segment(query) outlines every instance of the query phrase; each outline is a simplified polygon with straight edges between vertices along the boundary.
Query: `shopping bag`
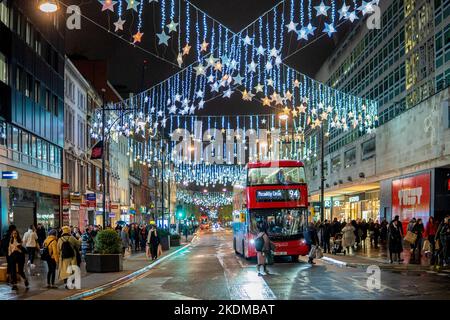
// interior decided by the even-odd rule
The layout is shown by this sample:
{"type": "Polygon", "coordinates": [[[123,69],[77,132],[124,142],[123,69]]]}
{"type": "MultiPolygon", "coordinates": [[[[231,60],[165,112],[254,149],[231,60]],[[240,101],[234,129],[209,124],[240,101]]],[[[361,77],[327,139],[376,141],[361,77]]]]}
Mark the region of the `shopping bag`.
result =
{"type": "Polygon", "coordinates": [[[426,239],[427,240],[424,240],[422,251],[424,251],[426,253],[431,251],[431,246],[430,241],[426,239]]]}
{"type": "Polygon", "coordinates": [[[412,244],[414,244],[416,242],[417,236],[416,234],[410,231],[407,231],[407,233],[404,239],[406,241],[412,244]]]}
{"type": "Polygon", "coordinates": [[[317,259],[321,259],[323,256],[323,252],[321,248],[319,246],[316,250],[316,257],[317,259]]]}
{"type": "Polygon", "coordinates": [[[308,256],[310,259],[314,259],[316,256],[316,246],[314,245],[312,245],[308,256]]]}

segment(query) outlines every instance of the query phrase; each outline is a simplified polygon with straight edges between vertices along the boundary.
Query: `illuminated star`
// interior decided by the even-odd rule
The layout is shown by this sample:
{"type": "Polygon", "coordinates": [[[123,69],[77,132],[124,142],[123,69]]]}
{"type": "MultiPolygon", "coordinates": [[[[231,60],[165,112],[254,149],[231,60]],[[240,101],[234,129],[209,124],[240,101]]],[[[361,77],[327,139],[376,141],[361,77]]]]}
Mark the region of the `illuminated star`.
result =
{"type": "Polygon", "coordinates": [[[298,107],[296,108],[298,109],[300,113],[305,113],[306,111],[306,106],[302,104],[298,107]]]}
{"type": "Polygon", "coordinates": [[[177,57],[177,62],[180,68],[181,68],[181,67],[183,63],[182,53],[179,53],[177,57]]]}
{"type": "Polygon", "coordinates": [[[141,33],[139,30],[134,36],[133,34],[133,39],[134,39],[133,43],[135,44],[136,43],[141,42],[142,37],[144,34],[145,33],[141,33]]]}
{"type": "Polygon", "coordinates": [[[218,71],[222,71],[222,65],[220,61],[218,61],[214,66],[214,70],[218,71]]]}
{"type": "Polygon", "coordinates": [[[346,19],[348,14],[348,9],[349,11],[350,6],[348,6],[344,3],[342,7],[338,12],[339,12],[339,20],[344,19],[346,19]]]}
{"type": "Polygon", "coordinates": [[[203,98],[204,94],[205,93],[201,90],[198,90],[196,93],[196,97],[199,98],[203,98]]]}
{"type": "Polygon", "coordinates": [[[157,113],[158,118],[159,117],[162,117],[163,115],[162,109],[161,111],[160,109],[157,113]]]}
{"type": "Polygon", "coordinates": [[[173,105],[169,108],[169,113],[172,114],[176,113],[176,105],[175,104],[173,105]]]}
{"type": "Polygon", "coordinates": [[[196,109],[194,105],[192,104],[189,110],[189,114],[193,114],[195,110],[196,109]]]}
{"type": "Polygon", "coordinates": [[[289,90],[284,94],[285,98],[286,99],[290,101],[291,101],[292,97],[292,95],[289,90]]]}
{"type": "Polygon", "coordinates": [[[168,46],[168,41],[170,38],[171,37],[167,35],[164,30],[160,33],[158,33],[156,34],[159,40],[158,44],[160,45],[163,44],[167,46],[168,46]]]}
{"type": "Polygon", "coordinates": [[[251,45],[252,38],[250,38],[247,34],[246,36],[243,40],[244,44],[247,45],[251,45]]]}
{"type": "Polygon", "coordinates": [[[165,128],[166,126],[167,118],[163,118],[161,121],[161,126],[165,128]]]}
{"type": "Polygon", "coordinates": [[[211,92],[219,92],[219,86],[217,82],[214,82],[211,86],[211,92]]]}
{"type": "Polygon", "coordinates": [[[266,124],[266,120],[264,117],[261,121],[262,124],[266,124]]]}
{"type": "Polygon", "coordinates": [[[263,90],[263,86],[262,85],[258,83],[255,87],[256,93],[264,91],[263,90]]]}
{"type": "Polygon", "coordinates": [[[271,101],[267,96],[262,99],[263,106],[270,106],[271,101]]]}
{"type": "Polygon", "coordinates": [[[237,65],[237,61],[234,59],[232,59],[230,63],[230,69],[232,70],[236,69],[237,65]]]}
{"type": "Polygon", "coordinates": [[[308,40],[308,29],[304,27],[301,28],[301,29],[297,31],[297,40],[303,39],[308,40]]]}
{"type": "Polygon", "coordinates": [[[169,31],[169,33],[174,32],[178,31],[177,30],[178,23],[176,23],[172,20],[169,24],[165,25],[168,27],[169,31]]]}
{"type": "Polygon", "coordinates": [[[250,72],[256,72],[256,66],[257,66],[255,62],[252,60],[250,64],[248,64],[249,73],[250,72]]]}
{"type": "Polygon", "coordinates": [[[212,74],[207,78],[209,83],[211,83],[215,81],[215,79],[213,75],[212,74]]]}
{"type": "Polygon", "coordinates": [[[121,19],[121,17],[119,17],[119,18],[115,23],[114,21],[115,31],[116,32],[120,30],[124,31],[123,30],[123,26],[126,21],[121,19]]]}
{"type": "Polygon", "coordinates": [[[203,109],[205,102],[204,100],[201,100],[198,105],[198,109],[201,110],[199,109],[203,109]]]}
{"type": "Polygon", "coordinates": [[[357,15],[355,11],[351,11],[353,12],[348,13],[347,18],[349,20],[353,23],[354,21],[358,19],[357,15]]]}
{"type": "Polygon", "coordinates": [[[250,91],[250,93],[246,91],[248,90],[244,89],[244,91],[242,93],[242,100],[246,101],[250,101],[252,100],[252,96],[253,96],[251,93],[250,91]]]}
{"type": "Polygon", "coordinates": [[[138,12],[137,6],[141,3],[140,2],[136,0],[126,0],[128,4],[127,9],[127,10],[131,10],[130,9],[135,11],[138,12]]]}
{"type": "Polygon", "coordinates": [[[188,106],[190,102],[190,100],[186,98],[184,100],[183,98],[182,105],[182,106],[187,107],[188,107],[188,106]]]}
{"type": "Polygon", "coordinates": [[[272,79],[268,78],[270,79],[267,79],[267,85],[273,87],[274,83],[272,79]]]}
{"type": "Polygon", "coordinates": [[[315,10],[317,11],[316,15],[318,16],[322,15],[327,16],[327,12],[330,7],[325,5],[322,0],[321,5],[317,6],[314,6],[315,10]]]}
{"type": "Polygon", "coordinates": [[[323,32],[328,34],[329,38],[330,37],[336,32],[336,30],[334,26],[332,23],[328,24],[329,23],[325,23],[325,27],[323,31],[323,32]]]}
{"type": "Polygon", "coordinates": [[[263,55],[265,54],[265,50],[261,45],[257,48],[256,53],[259,55],[263,55]]]}
{"type": "Polygon", "coordinates": [[[225,91],[223,96],[229,98],[232,96],[230,95],[234,92],[230,89],[232,88],[227,88],[229,89],[225,91]]]}
{"type": "Polygon", "coordinates": [[[238,75],[234,77],[234,83],[237,84],[242,84],[242,82],[243,78],[238,74],[238,75]]]}
{"type": "Polygon", "coordinates": [[[295,23],[292,21],[291,20],[289,24],[286,24],[286,28],[288,29],[288,32],[296,31],[296,28],[298,24],[299,23],[295,23]]]}
{"type": "Polygon", "coordinates": [[[117,2],[118,1],[106,0],[105,1],[101,1],[102,7],[102,12],[108,10],[112,11],[113,13],[114,11],[114,6],[117,2]]]}
{"type": "Polygon", "coordinates": [[[205,51],[206,52],[208,47],[209,43],[208,43],[204,40],[202,44],[201,45],[201,51],[205,51]]]}
{"type": "Polygon", "coordinates": [[[310,22],[307,26],[308,33],[309,35],[313,35],[315,30],[318,28],[314,27],[310,22]]]}
{"type": "Polygon", "coordinates": [[[370,2],[362,1],[362,5],[357,9],[362,12],[362,15],[367,15],[365,14],[370,13],[374,12],[373,4],[370,2]]]}
{"type": "Polygon", "coordinates": [[[281,56],[277,56],[275,60],[275,62],[276,66],[279,66],[282,62],[281,56]]]}
{"type": "Polygon", "coordinates": [[[194,66],[195,74],[197,77],[200,76],[204,76],[205,74],[205,67],[201,64],[200,64],[195,67],[194,66]]]}
{"type": "Polygon", "coordinates": [[[183,55],[188,55],[191,48],[191,46],[189,46],[188,42],[183,49],[183,55]]]}
{"type": "Polygon", "coordinates": [[[299,80],[297,79],[295,79],[294,82],[294,87],[297,87],[298,88],[300,84],[299,80]]]}
{"type": "Polygon", "coordinates": [[[274,57],[278,56],[278,51],[275,47],[271,49],[270,52],[270,57],[274,57]]]}
{"type": "Polygon", "coordinates": [[[292,115],[293,117],[297,117],[298,113],[298,111],[294,109],[292,111],[292,115]]]}
{"type": "Polygon", "coordinates": [[[183,97],[179,94],[176,94],[174,99],[176,102],[180,102],[181,101],[181,97],[183,97]]]}
{"type": "Polygon", "coordinates": [[[270,71],[273,67],[272,63],[269,61],[268,60],[265,66],[266,71],[269,72],[270,72],[270,71]]]}

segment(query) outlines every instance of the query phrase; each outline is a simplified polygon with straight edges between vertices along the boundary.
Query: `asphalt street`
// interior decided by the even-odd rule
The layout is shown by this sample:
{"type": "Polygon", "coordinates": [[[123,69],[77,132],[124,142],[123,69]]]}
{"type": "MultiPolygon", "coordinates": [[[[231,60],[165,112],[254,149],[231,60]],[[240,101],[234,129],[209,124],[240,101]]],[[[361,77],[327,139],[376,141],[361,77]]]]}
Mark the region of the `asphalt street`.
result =
{"type": "Polygon", "coordinates": [[[316,265],[310,265],[302,261],[293,263],[288,260],[280,260],[270,267],[270,275],[259,277],[256,272],[255,261],[247,260],[235,254],[232,245],[232,231],[220,229],[203,232],[194,240],[190,246],[164,261],[148,272],[147,276],[137,280],[97,298],[107,300],[136,299],[140,300],[157,299],[205,299],[209,300],[224,299],[229,300],[283,299],[450,299],[450,277],[422,271],[400,271],[380,270],[380,288],[371,288],[368,284],[374,283],[366,269],[337,266],[318,260],[316,265]]]}

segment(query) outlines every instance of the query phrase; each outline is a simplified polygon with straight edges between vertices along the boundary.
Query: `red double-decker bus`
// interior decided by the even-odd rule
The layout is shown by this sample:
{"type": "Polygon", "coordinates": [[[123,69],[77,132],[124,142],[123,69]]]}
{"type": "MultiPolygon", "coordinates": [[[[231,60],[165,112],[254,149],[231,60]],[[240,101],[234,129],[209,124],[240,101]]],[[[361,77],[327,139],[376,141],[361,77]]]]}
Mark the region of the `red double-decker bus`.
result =
{"type": "Polygon", "coordinates": [[[239,181],[234,187],[233,198],[233,244],[235,252],[241,254],[246,258],[255,257],[256,253],[254,245],[254,239],[258,232],[258,225],[266,225],[269,237],[275,245],[275,255],[282,256],[291,256],[293,261],[298,261],[299,255],[308,255],[308,248],[304,240],[303,233],[307,226],[308,216],[308,209],[307,188],[303,162],[291,160],[281,160],[278,161],[248,163],[239,181]]]}

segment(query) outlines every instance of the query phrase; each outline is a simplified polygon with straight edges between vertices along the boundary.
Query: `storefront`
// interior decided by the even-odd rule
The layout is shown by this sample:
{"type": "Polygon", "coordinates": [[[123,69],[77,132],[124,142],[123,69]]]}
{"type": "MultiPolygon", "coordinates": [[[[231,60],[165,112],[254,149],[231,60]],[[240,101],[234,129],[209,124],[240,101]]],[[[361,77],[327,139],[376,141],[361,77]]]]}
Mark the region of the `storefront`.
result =
{"type": "Polygon", "coordinates": [[[344,204],[339,217],[337,218],[345,219],[346,221],[359,219],[368,221],[371,220],[376,221],[377,219],[380,223],[380,189],[371,191],[355,194],[345,196],[344,204]]]}

